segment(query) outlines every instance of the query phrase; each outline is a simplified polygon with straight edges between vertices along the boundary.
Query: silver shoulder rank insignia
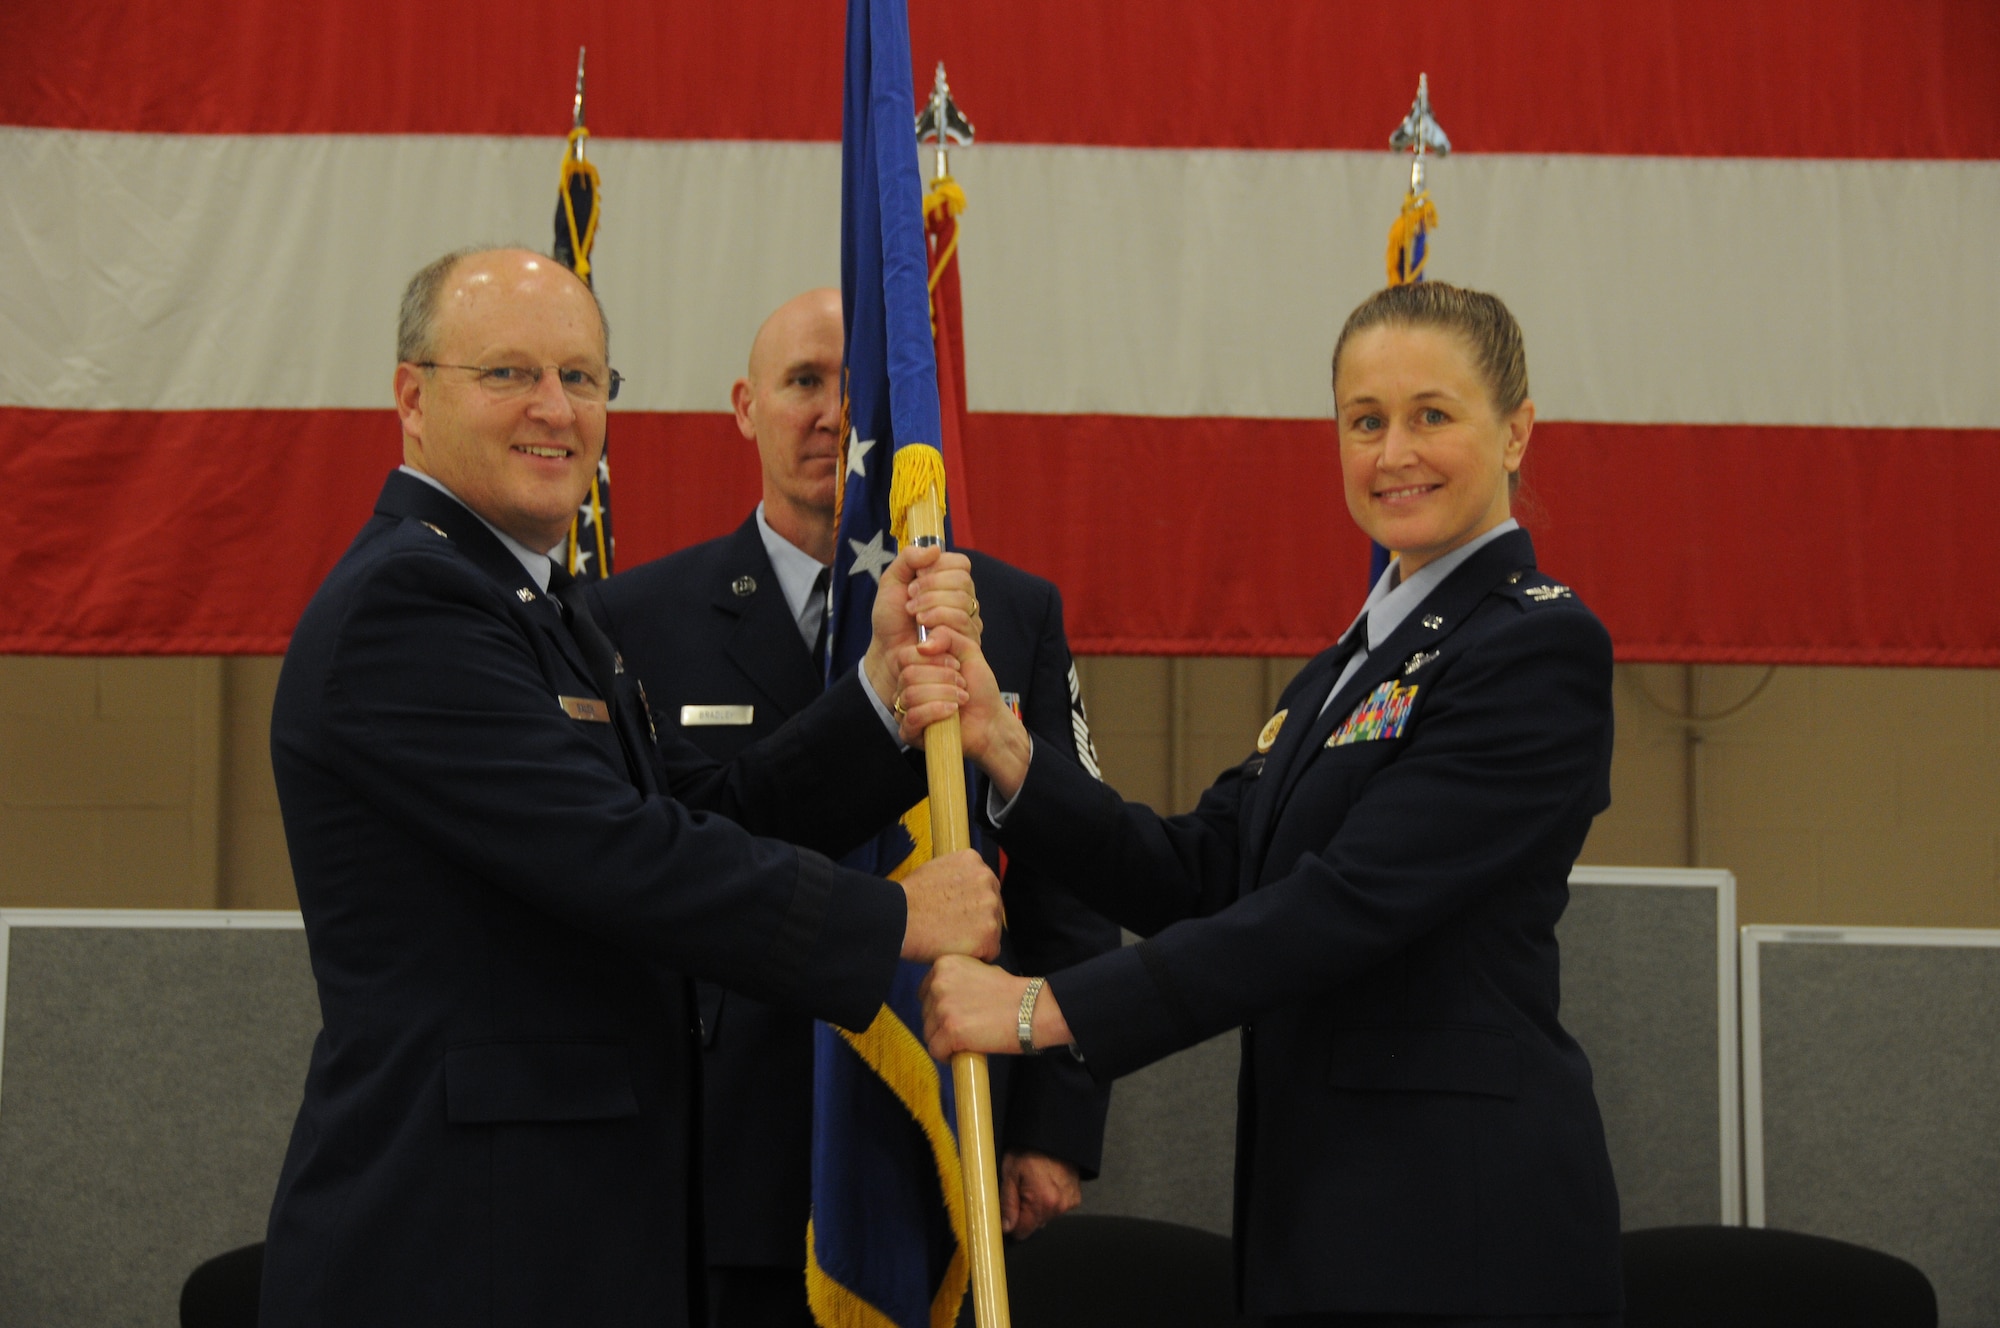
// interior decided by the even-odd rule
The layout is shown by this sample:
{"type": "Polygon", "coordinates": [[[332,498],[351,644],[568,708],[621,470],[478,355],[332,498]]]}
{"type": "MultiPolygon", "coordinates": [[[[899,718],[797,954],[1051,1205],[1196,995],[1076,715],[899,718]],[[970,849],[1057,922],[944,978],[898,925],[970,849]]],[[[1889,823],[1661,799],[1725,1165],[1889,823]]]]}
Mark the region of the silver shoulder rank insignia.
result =
{"type": "Polygon", "coordinates": [[[522,603],[532,603],[536,598],[534,592],[525,587],[517,589],[515,593],[522,603]]]}
{"type": "Polygon", "coordinates": [[[1523,573],[1519,570],[1509,574],[1505,582],[1510,585],[1518,584],[1522,577],[1523,573]]]}
{"type": "Polygon", "coordinates": [[[754,593],[758,587],[754,577],[747,575],[741,575],[732,582],[731,587],[734,594],[739,597],[746,597],[754,593]]]}
{"type": "Polygon", "coordinates": [[[419,523],[440,537],[449,540],[449,536],[447,532],[440,527],[433,523],[428,521],[422,521],[419,523]]]}
{"type": "Polygon", "coordinates": [[[1279,711],[1274,714],[1259,733],[1256,744],[1257,753],[1268,753],[1274,744],[1288,715],[1288,708],[1279,711]]]}
{"type": "Polygon", "coordinates": [[[1411,676],[1427,664],[1439,657],[1439,651],[1431,651],[1421,651],[1414,654],[1407,660],[1402,670],[1403,676],[1411,676]]]}
{"type": "Polygon", "coordinates": [[[1431,630],[1440,630],[1444,624],[1444,619],[1440,616],[1435,614],[1425,615],[1421,622],[1422,626],[1431,630]]]}
{"type": "Polygon", "coordinates": [[[623,675],[626,671],[625,665],[622,657],[622,653],[614,652],[614,675],[623,675]]]}
{"type": "Polygon", "coordinates": [[[1537,602],[1543,603],[1558,599],[1573,597],[1573,593],[1567,586],[1559,585],[1537,586],[1526,588],[1525,594],[1537,602]]]}

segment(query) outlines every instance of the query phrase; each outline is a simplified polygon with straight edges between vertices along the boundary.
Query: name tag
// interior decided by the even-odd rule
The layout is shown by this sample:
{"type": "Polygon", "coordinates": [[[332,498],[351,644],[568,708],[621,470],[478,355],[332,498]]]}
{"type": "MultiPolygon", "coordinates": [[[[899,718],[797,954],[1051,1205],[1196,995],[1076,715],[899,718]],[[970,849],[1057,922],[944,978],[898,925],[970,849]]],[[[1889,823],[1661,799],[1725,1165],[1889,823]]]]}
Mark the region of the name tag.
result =
{"type": "Polygon", "coordinates": [[[562,708],[571,718],[582,721],[606,723],[610,723],[610,714],[608,704],[600,699],[568,696],[558,696],[558,701],[562,708]]]}
{"type": "Polygon", "coordinates": [[[753,705],[709,704],[681,706],[679,713],[679,723],[683,727],[728,726],[747,726],[753,723],[754,709],[753,705]]]}

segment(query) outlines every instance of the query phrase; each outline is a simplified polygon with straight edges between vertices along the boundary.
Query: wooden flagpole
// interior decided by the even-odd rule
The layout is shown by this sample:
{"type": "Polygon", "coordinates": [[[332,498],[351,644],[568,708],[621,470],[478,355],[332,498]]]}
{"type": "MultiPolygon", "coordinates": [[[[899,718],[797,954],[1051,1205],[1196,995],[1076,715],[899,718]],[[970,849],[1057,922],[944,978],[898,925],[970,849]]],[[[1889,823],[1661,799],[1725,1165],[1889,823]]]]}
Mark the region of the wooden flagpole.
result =
{"type": "MultiPolygon", "coordinates": [[[[977,1328],[1010,1328],[1004,1261],[996,1147],[989,1070],[984,1054],[960,1052],[952,1056],[959,1147],[964,1182],[972,1292],[977,1328]]],[[[938,857],[971,847],[960,720],[956,714],[925,729],[925,742],[933,857],[938,857]]],[[[943,545],[943,513],[938,488],[928,485],[909,508],[908,529],[912,542],[943,545]]]]}

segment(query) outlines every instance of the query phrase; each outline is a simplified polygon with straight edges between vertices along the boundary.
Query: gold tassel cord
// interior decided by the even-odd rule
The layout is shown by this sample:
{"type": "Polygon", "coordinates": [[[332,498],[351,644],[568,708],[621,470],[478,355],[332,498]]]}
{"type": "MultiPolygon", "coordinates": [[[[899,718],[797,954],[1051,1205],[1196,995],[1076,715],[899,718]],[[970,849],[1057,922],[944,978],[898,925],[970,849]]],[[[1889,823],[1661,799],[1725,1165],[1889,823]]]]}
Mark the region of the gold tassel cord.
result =
{"type": "Polygon", "coordinates": [[[578,159],[579,144],[590,135],[586,127],[578,126],[570,132],[559,178],[559,195],[562,200],[575,262],[576,275],[588,281],[590,275],[589,259],[601,211],[601,181],[594,163],[578,159]],[[570,186],[572,179],[579,175],[588,179],[592,190],[593,205],[583,231],[579,233],[570,186]]]}
{"type": "MultiPolygon", "coordinates": [[[[927,221],[940,212],[946,212],[954,218],[966,211],[967,199],[963,190],[951,176],[947,175],[939,178],[923,201],[923,211],[927,221]]],[[[943,272],[956,250],[958,238],[955,228],[953,236],[942,252],[933,258],[928,284],[930,291],[934,294],[943,272]]]]}
{"type": "Polygon", "coordinates": [[[942,454],[936,447],[922,443],[913,443],[898,448],[895,453],[890,496],[891,534],[899,546],[908,541],[909,510],[927,491],[934,490],[939,504],[938,519],[942,522],[945,512],[946,473],[942,454]]]}
{"type": "Polygon", "coordinates": [[[1416,240],[1419,235],[1438,225],[1438,217],[1427,191],[1421,194],[1407,192],[1400,212],[1389,232],[1386,255],[1387,283],[1392,286],[1420,280],[1428,255],[1409,266],[1416,240]]]}

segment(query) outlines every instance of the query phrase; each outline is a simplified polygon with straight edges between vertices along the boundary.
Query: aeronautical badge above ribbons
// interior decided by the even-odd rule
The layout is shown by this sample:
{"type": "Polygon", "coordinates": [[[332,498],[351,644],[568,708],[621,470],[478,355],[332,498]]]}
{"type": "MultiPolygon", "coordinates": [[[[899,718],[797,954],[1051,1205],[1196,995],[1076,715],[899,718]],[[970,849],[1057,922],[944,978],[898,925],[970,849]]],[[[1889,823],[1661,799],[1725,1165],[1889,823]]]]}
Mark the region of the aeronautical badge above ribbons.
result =
{"type": "Polygon", "coordinates": [[[1406,727],[1419,686],[1415,684],[1402,685],[1392,680],[1381,684],[1365,698],[1327,740],[1325,746],[1331,748],[1364,742],[1399,738],[1406,727]]]}

